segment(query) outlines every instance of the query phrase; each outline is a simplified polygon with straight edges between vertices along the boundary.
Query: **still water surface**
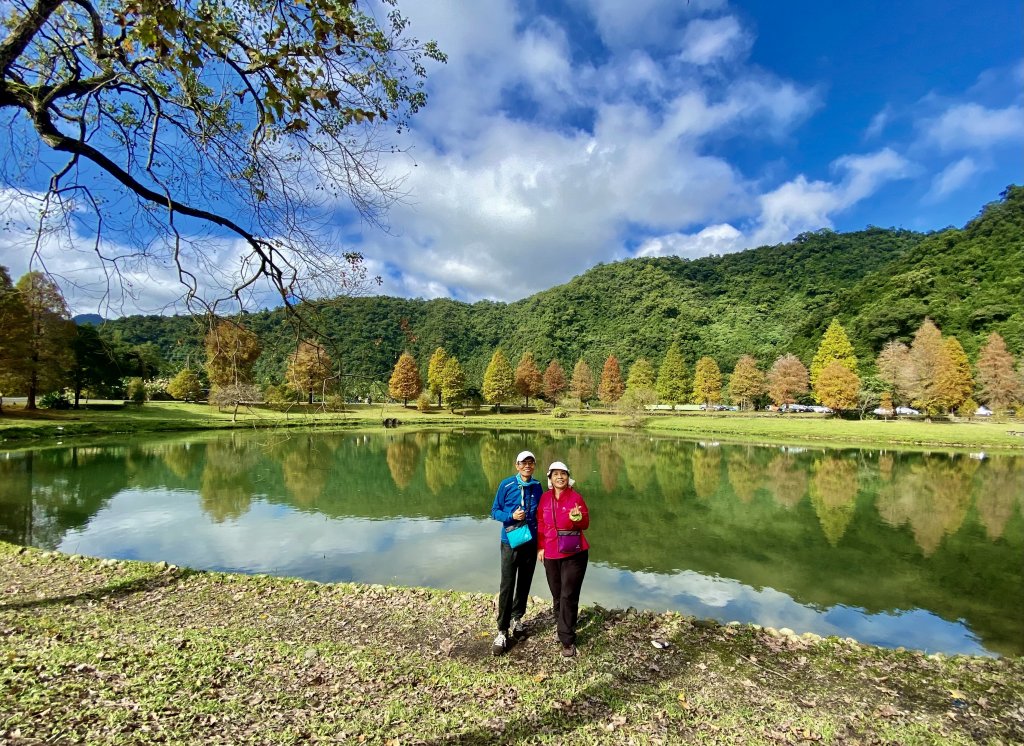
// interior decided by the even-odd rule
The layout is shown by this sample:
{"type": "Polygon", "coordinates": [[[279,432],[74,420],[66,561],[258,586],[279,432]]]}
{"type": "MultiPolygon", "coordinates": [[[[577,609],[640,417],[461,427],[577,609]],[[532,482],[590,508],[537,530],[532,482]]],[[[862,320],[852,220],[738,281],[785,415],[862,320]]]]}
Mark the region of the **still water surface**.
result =
{"type": "MultiPolygon", "coordinates": [[[[534,450],[542,467],[556,458],[568,463],[591,510],[591,564],[584,586],[583,603],[655,609],[851,637],[877,644],[951,653],[1024,655],[1024,456],[729,445],[627,435],[426,432],[373,434],[269,433],[208,434],[190,439],[141,441],[126,445],[0,452],[0,539],[71,553],[167,562],[199,568],[306,577],[321,581],[356,581],[495,592],[498,578],[498,525],[487,518],[497,481],[513,472],[514,455],[523,448],[534,450]]],[[[533,585],[535,595],[548,595],[540,570],[533,585]]]]}

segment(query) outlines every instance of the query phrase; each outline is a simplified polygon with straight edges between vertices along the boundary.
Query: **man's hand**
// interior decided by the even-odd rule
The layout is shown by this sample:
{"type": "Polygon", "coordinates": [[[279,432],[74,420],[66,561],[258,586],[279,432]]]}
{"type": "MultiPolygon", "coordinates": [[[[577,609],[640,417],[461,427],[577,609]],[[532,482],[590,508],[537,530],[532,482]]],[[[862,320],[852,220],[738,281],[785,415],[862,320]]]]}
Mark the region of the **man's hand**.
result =
{"type": "Polygon", "coordinates": [[[544,552],[543,548],[540,548],[537,555],[538,561],[543,562],[544,560],[544,552]]]}
{"type": "Polygon", "coordinates": [[[526,515],[525,510],[521,507],[515,510],[512,515],[513,519],[520,521],[525,519],[526,515]]]}

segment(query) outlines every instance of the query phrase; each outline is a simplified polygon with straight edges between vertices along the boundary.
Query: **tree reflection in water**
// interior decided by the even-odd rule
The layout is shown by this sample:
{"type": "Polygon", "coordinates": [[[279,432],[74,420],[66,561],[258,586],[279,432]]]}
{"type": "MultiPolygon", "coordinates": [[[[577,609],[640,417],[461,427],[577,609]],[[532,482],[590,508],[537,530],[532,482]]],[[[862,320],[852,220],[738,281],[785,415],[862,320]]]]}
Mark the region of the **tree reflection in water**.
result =
{"type": "Polygon", "coordinates": [[[991,649],[1015,653],[1024,650],[1024,614],[1020,557],[1024,551],[1024,458],[999,454],[982,459],[960,454],[735,445],[616,434],[608,436],[522,432],[310,433],[290,431],[282,435],[255,433],[207,434],[192,442],[157,441],[124,447],[72,448],[0,453],[0,531],[4,538],[51,548],[144,558],[147,545],[173,550],[184,565],[192,543],[204,543],[225,567],[268,566],[300,573],[308,566],[316,579],[360,579],[359,566],[400,583],[428,582],[402,573],[429,549],[449,544],[463,552],[463,561],[431,570],[431,581],[453,588],[462,573],[479,573],[493,583],[493,525],[487,516],[496,482],[512,473],[516,452],[529,447],[543,468],[553,459],[568,459],[591,508],[594,578],[588,592],[614,594],[606,601],[755,620],[778,613],[770,599],[782,599],[797,617],[860,614],[872,624],[896,624],[906,610],[925,609],[943,624],[960,625],[991,649]],[[700,588],[730,589],[718,601],[702,598],[700,588]]]}

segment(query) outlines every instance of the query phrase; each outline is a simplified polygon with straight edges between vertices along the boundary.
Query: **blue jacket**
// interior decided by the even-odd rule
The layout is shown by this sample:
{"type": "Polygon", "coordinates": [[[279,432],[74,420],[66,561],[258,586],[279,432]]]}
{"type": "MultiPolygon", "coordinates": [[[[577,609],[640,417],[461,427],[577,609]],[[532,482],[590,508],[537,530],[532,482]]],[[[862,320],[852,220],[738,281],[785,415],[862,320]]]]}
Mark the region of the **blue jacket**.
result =
{"type": "Polygon", "coordinates": [[[521,482],[518,473],[503,480],[498,486],[491,512],[491,517],[503,524],[501,535],[502,543],[508,544],[505,528],[511,526],[519,525],[517,521],[512,518],[512,514],[522,503],[527,515],[527,522],[534,537],[537,538],[537,509],[543,490],[540,482],[532,478],[526,483],[521,482]]]}

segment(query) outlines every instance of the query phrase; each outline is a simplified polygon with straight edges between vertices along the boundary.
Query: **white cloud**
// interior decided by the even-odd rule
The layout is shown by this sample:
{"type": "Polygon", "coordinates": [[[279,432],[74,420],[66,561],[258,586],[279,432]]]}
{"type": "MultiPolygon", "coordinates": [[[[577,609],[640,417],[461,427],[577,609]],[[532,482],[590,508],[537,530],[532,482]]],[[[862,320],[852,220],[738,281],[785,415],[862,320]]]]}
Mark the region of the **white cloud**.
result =
{"type": "Polygon", "coordinates": [[[875,114],[864,134],[865,139],[873,139],[879,137],[890,123],[893,116],[891,106],[887,105],[884,108],[875,114]]]}
{"type": "Polygon", "coordinates": [[[747,52],[752,42],[751,38],[742,28],[738,20],[733,15],[710,20],[700,19],[689,22],[683,35],[683,48],[680,56],[684,61],[699,65],[706,65],[739,57],[747,52]]]}
{"type": "Polygon", "coordinates": [[[953,106],[936,118],[924,123],[925,138],[943,151],[984,149],[1000,145],[1024,141],[1024,107],[1014,105],[999,109],[991,109],[975,103],[966,103],[953,106]]]}
{"type": "Polygon", "coordinates": [[[746,238],[742,232],[728,224],[711,225],[694,234],[673,233],[645,240],[637,252],[637,256],[661,256],[674,255],[686,258],[693,258],[730,253],[747,248],[746,238]]]}
{"type": "Polygon", "coordinates": [[[676,42],[676,29],[681,19],[720,9],[726,5],[726,0],[692,0],[684,4],[676,0],[633,0],[626,2],[619,0],[586,0],[604,44],[612,48],[643,46],[654,47],[666,46],[676,42]]]}
{"type": "Polygon", "coordinates": [[[839,181],[810,181],[802,174],[758,198],[759,213],[747,231],[742,231],[730,224],[711,225],[694,234],[675,233],[649,238],[641,246],[637,254],[645,256],[661,256],[671,254],[692,258],[712,254],[723,254],[763,245],[771,245],[786,241],[803,232],[832,227],[832,217],[874,194],[877,190],[890,181],[905,178],[914,171],[913,165],[889,148],[871,154],[842,156],[832,164],[833,170],[842,175],[839,181]]]}
{"type": "Polygon", "coordinates": [[[940,173],[933,178],[931,187],[926,198],[931,201],[937,201],[946,197],[968,183],[973,176],[979,171],[979,166],[973,158],[966,156],[948,166],[940,173]]]}

